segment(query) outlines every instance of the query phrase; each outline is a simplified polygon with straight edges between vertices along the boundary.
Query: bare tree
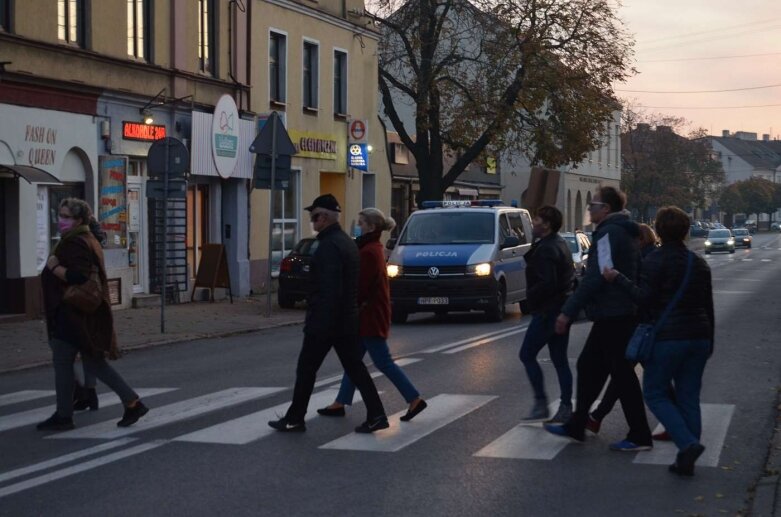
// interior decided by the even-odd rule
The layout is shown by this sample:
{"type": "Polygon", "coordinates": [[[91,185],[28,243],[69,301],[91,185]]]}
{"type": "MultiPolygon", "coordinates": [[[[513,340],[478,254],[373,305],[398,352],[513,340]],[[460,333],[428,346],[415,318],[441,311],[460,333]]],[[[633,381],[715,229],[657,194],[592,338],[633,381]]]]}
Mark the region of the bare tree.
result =
{"type": "Polygon", "coordinates": [[[494,155],[499,151],[516,150],[527,155],[533,163],[553,167],[582,160],[589,151],[598,147],[606,124],[617,106],[611,86],[632,74],[632,40],[607,0],[472,0],[406,0],[380,0],[370,12],[383,35],[379,58],[379,81],[384,113],[416,161],[421,188],[418,201],[439,198],[472,161],[494,155]],[[445,171],[445,155],[452,165],[445,171]]]}

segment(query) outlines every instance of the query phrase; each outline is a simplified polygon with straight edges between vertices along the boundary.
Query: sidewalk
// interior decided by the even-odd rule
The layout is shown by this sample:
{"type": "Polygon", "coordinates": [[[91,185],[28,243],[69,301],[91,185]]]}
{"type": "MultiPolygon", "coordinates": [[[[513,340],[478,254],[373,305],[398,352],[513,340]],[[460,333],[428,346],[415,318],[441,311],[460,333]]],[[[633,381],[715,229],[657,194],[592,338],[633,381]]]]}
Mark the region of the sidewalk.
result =
{"type": "MultiPolygon", "coordinates": [[[[160,334],[160,307],[118,310],[114,312],[114,321],[120,349],[127,350],[162,344],[243,333],[277,327],[303,323],[305,313],[302,308],[282,309],[277,306],[275,297],[272,298],[272,312],[270,317],[266,317],[266,295],[258,295],[243,299],[235,298],[233,305],[227,300],[213,303],[203,302],[167,305],[165,309],[166,333],[160,334]]],[[[42,319],[0,324],[0,373],[50,363],[51,353],[47,344],[45,324],[42,319]]]]}

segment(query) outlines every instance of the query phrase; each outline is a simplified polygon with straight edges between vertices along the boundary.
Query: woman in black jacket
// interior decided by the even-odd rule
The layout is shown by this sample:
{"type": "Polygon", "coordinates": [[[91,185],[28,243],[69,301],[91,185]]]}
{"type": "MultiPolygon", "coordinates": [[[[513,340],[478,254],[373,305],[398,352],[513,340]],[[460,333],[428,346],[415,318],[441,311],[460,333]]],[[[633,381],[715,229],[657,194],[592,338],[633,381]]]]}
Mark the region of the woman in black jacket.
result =
{"type": "MultiPolygon", "coordinates": [[[[701,257],[695,256],[689,281],[681,297],[657,333],[651,358],[644,363],[643,387],[645,400],[649,408],[665,427],[679,450],[675,463],[670,466],[669,470],[680,475],[693,476],[695,462],[706,448],[700,443],[701,427],[700,400],[701,383],[705,365],[713,350],[714,330],[714,313],[710,267],[701,257]],[[674,399],[667,391],[672,380],[675,388],[674,399]]],[[[650,322],[656,322],[684,280],[689,252],[684,242],[690,228],[689,215],[675,207],[664,207],[658,211],[655,224],[663,245],[649,254],[643,262],[637,286],[614,269],[605,269],[604,277],[628,290],[640,306],[650,322]]]]}

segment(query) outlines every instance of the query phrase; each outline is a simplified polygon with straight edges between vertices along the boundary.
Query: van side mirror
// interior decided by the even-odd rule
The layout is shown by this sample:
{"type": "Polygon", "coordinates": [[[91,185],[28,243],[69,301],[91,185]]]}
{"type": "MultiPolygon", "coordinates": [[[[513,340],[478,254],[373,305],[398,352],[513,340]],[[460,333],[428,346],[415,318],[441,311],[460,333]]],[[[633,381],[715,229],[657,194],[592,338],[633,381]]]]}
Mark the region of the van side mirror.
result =
{"type": "Polygon", "coordinates": [[[386,249],[391,250],[395,248],[397,241],[397,239],[395,238],[389,238],[385,246],[386,249]]]}
{"type": "Polygon", "coordinates": [[[514,236],[507,236],[502,244],[502,249],[506,248],[515,247],[520,245],[520,241],[518,237],[514,236]]]}

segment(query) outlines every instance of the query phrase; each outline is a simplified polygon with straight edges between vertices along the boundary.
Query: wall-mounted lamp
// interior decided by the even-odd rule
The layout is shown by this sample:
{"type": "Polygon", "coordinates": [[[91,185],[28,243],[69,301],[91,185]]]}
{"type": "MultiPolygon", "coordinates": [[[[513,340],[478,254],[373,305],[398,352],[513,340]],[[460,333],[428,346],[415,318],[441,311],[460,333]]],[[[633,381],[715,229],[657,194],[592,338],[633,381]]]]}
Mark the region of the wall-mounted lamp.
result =
{"type": "Polygon", "coordinates": [[[142,109],[141,112],[143,119],[144,124],[149,125],[153,124],[154,120],[153,114],[151,110],[147,109],[142,109]]]}
{"type": "Polygon", "coordinates": [[[368,153],[372,153],[373,151],[373,146],[371,145],[367,145],[367,151],[368,153]]]}

